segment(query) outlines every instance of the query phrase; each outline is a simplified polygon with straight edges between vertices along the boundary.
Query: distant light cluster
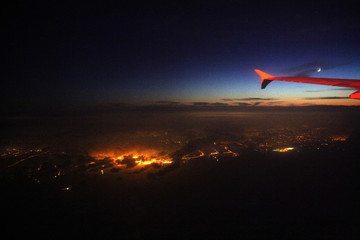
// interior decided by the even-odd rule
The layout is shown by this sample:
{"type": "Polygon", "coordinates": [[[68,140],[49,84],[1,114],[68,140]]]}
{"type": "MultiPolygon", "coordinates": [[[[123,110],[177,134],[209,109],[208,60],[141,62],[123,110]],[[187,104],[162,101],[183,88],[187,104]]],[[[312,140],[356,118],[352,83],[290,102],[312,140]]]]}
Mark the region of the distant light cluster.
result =
{"type": "MultiPolygon", "coordinates": [[[[129,151],[120,153],[116,150],[98,150],[87,155],[75,155],[62,150],[55,150],[48,147],[34,148],[23,146],[11,146],[0,149],[0,157],[3,169],[10,173],[18,174],[20,172],[36,183],[54,184],[62,191],[68,191],[74,188],[68,183],[72,176],[85,176],[89,175],[119,176],[119,179],[124,177],[139,176],[139,173],[156,173],[156,171],[163,171],[170,166],[178,166],[178,164],[186,164],[194,160],[203,160],[221,162],[230,159],[242,160],[245,153],[257,152],[268,153],[286,153],[306,151],[344,151],[344,142],[348,140],[348,135],[334,134],[328,134],[327,129],[319,128],[309,128],[305,126],[300,128],[280,128],[265,130],[250,129],[241,133],[238,137],[231,139],[224,139],[213,141],[206,137],[199,138],[195,141],[187,140],[182,136],[176,136],[161,132],[154,135],[165,146],[172,145],[173,152],[147,148],[139,145],[137,150],[135,145],[129,151]]],[[[116,149],[124,149],[124,145],[116,149]]]]}

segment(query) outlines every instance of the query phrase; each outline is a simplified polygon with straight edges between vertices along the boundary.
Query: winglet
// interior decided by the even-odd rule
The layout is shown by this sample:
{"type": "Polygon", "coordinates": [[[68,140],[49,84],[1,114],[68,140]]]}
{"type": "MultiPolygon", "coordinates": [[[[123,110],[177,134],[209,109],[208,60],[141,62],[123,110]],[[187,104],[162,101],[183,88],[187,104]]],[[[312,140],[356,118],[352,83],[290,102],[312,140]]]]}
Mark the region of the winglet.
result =
{"type": "Polygon", "coordinates": [[[359,90],[355,92],[350,95],[350,98],[355,99],[360,99],[360,90],[359,90]]]}
{"type": "Polygon", "coordinates": [[[253,70],[261,77],[261,88],[264,89],[265,89],[265,87],[273,80],[268,80],[275,77],[273,76],[268,74],[257,69],[253,70]]]}

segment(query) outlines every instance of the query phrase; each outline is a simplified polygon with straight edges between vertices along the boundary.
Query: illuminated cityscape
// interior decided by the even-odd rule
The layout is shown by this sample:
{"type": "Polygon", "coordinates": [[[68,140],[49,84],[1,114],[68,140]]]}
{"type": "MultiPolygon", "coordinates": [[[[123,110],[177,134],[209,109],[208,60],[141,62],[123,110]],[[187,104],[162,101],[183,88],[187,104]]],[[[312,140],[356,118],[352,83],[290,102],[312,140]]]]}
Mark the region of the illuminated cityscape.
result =
{"type": "MultiPolygon", "coordinates": [[[[39,229],[40,233],[62,232],[66,235],[74,232],[86,237],[100,226],[111,236],[120,229],[128,239],[138,239],[137,235],[144,237],[149,235],[156,236],[164,232],[169,236],[184,223],[199,224],[203,227],[217,225],[230,234],[234,226],[240,223],[250,229],[255,225],[254,235],[265,226],[272,225],[271,234],[292,223],[285,222],[278,224],[280,218],[288,219],[299,218],[303,227],[306,223],[308,233],[312,232],[312,226],[330,218],[334,222],[356,220],[355,194],[357,173],[360,166],[357,158],[359,138],[356,132],[356,122],[334,124],[328,121],[343,115],[325,112],[321,115],[301,112],[290,115],[281,113],[255,113],[190,112],[169,115],[156,113],[143,115],[127,113],[123,119],[116,115],[104,116],[100,119],[85,117],[79,119],[73,118],[69,125],[64,124],[66,118],[58,118],[50,127],[39,125],[25,126],[3,138],[0,150],[0,166],[2,185],[8,199],[6,204],[13,212],[8,223],[8,230],[20,225],[23,229],[35,229],[39,222],[46,230],[39,229]],[[335,217],[325,215],[317,219],[313,213],[335,211],[335,217]],[[266,118],[272,125],[261,123],[266,118]],[[305,120],[296,120],[305,115],[305,120]],[[308,214],[302,220],[302,213],[308,214]],[[289,115],[294,121],[288,121],[289,115]]],[[[195,235],[196,227],[181,231],[195,235]]],[[[216,234],[224,234],[222,230],[216,234]]]]}
{"type": "Polygon", "coordinates": [[[131,151],[120,153],[117,149],[103,151],[99,150],[92,151],[87,155],[78,155],[64,151],[47,147],[41,148],[33,148],[21,146],[3,147],[1,151],[2,172],[18,174],[19,170],[30,179],[38,183],[42,181],[56,183],[61,190],[68,190],[72,187],[63,186],[61,179],[67,175],[85,174],[114,175],[120,175],[124,177],[135,172],[150,173],[178,162],[185,164],[189,161],[196,159],[204,161],[223,161],[227,159],[237,159],[241,161],[245,153],[257,152],[270,154],[275,152],[282,153],[309,151],[346,151],[347,134],[338,134],[332,135],[328,133],[328,129],[311,129],[305,126],[297,129],[282,128],[263,131],[257,130],[249,130],[240,135],[234,140],[228,140],[212,141],[208,139],[199,139],[199,148],[186,148],[191,142],[182,136],[171,136],[166,132],[151,133],[152,139],[161,142],[169,150],[160,152],[155,149],[145,149],[141,146],[137,146],[142,150],[137,151],[135,146],[131,151]],[[170,149],[176,152],[180,152],[180,155],[175,155],[170,149]]]}

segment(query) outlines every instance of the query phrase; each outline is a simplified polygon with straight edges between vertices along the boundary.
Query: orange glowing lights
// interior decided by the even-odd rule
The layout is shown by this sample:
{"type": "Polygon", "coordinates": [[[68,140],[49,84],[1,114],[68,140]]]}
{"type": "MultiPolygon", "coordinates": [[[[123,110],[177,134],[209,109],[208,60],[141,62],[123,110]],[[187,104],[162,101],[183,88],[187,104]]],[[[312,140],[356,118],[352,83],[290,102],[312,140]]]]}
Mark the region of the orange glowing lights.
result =
{"type": "Polygon", "coordinates": [[[289,147],[285,148],[278,148],[273,150],[273,151],[278,152],[285,153],[283,152],[288,152],[294,150],[294,147],[289,147]]]}
{"type": "MultiPolygon", "coordinates": [[[[173,161],[168,155],[158,154],[155,150],[151,149],[146,151],[133,151],[121,154],[113,151],[92,153],[91,156],[97,160],[108,159],[112,160],[112,164],[116,167],[123,167],[128,168],[129,161],[133,163],[135,167],[140,166],[144,166],[154,164],[158,164],[162,165],[171,164],[173,161]]],[[[89,164],[93,164],[96,162],[92,162],[89,164]]]]}
{"type": "Polygon", "coordinates": [[[333,141],[346,141],[348,137],[346,136],[335,136],[337,137],[333,137],[333,141]]]}
{"type": "Polygon", "coordinates": [[[149,160],[141,161],[137,161],[135,162],[139,165],[149,165],[153,163],[157,163],[159,161],[156,159],[153,159],[149,160]]]}

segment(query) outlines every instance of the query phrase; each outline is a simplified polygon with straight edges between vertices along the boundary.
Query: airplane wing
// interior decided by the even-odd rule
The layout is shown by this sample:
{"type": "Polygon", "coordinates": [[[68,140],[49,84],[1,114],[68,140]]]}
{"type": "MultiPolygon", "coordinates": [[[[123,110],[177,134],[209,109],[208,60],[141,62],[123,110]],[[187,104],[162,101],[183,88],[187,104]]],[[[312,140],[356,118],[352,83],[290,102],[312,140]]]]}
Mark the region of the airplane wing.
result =
{"type": "MultiPolygon", "coordinates": [[[[259,70],[255,68],[255,72],[260,76],[262,81],[261,84],[261,89],[265,89],[268,84],[274,80],[293,82],[307,83],[318,84],[335,86],[342,87],[356,88],[360,89],[360,80],[350,79],[346,79],[326,78],[322,78],[300,77],[275,77],[259,70]]],[[[356,99],[360,99],[360,90],[357,91],[350,95],[350,98],[356,99]]]]}

